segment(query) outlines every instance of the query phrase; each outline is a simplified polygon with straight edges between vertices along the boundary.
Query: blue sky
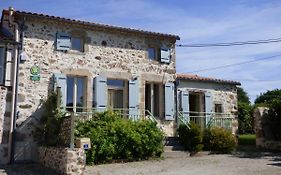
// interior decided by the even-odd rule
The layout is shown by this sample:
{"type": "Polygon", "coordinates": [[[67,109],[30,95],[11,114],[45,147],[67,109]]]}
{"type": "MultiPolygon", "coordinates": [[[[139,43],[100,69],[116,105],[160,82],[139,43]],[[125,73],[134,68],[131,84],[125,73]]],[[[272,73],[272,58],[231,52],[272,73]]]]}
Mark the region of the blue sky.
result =
{"type": "MultiPolygon", "coordinates": [[[[86,0],[81,0],[77,1],[71,0],[0,0],[0,9],[12,6],[17,10],[22,10],[48,14],[52,15],[122,26],[180,35],[181,39],[177,44],[229,42],[266,39],[273,38],[281,38],[281,0],[172,0],[153,1],[143,0],[98,0],[94,1],[86,0]]],[[[177,72],[193,72],[197,70],[247,61],[268,56],[276,55],[281,53],[281,43],[228,47],[198,48],[177,48],[177,72]]],[[[281,57],[271,59],[247,64],[209,71],[195,72],[200,75],[241,81],[243,87],[248,93],[252,101],[262,92],[280,87],[281,81],[281,57]]]]}

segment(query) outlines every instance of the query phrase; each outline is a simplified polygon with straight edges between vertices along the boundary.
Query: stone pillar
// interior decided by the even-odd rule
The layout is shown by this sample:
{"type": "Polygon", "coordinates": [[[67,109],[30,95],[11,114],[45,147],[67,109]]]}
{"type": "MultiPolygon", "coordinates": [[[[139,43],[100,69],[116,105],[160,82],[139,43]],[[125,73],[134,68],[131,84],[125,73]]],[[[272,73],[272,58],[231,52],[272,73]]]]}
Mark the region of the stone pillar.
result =
{"type": "Polygon", "coordinates": [[[268,108],[264,107],[259,107],[254,110],[254,118],[255,124],[254,122],[256,137],[256,147],[260,148],[264,147],[265,138],[264,137],[262,123],[262,117],[263,117],[265,113],[267,113],[268,108]]]}

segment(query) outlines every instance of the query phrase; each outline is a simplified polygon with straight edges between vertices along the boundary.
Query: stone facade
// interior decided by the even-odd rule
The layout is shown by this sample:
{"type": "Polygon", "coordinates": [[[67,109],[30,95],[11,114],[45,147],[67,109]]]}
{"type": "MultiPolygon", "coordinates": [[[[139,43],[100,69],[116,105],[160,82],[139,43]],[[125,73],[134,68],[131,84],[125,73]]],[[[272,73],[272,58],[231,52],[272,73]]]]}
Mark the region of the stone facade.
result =
{"type": "Polygon", "coordinates": [[[65,148],[47,147],[39,147],[38,152],[38,162],[44,166],[50,168],[54,170],[60,174],[67,175],[80,175],[84,174],[86,162],[86,156],[83,149],[76,148],[74,149],[65,148]]]}
{"type": "Polygon", "coordinates": [[[259,107],[254,110],[255,129],[256,137],[256,147],[270,150],[281,151],[281,142],[279,141],[275,141],[271,139],[270,138],[270,133],[266,127],[264,126],[263,125],[263,118],[266,113],[267,113],[268,109],[269,108],[263,107],[259,107]]]}
{"type": "Polygon", "coordinates": [[[10,95],[8,88],[0,86],[0,164],[4,164],[8,163],[8,147],[10,124],[10,110],[9,106],[11,102],[10,95]]]}

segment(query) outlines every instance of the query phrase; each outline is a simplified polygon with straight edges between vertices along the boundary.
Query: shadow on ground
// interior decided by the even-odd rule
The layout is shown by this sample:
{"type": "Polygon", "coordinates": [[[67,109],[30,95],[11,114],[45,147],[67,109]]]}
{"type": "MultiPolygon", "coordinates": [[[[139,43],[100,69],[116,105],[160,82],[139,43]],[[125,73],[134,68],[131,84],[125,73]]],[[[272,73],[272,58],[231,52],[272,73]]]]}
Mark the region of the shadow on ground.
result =
{"type": "Polygon", "coordinates": [[[0,175],[59,175],[56,173],[52,170],[46,168],[38,164],[30,163],[32,164],[20,164],[4,165],[0,165],[0,175]]]}
{"type": "Polygon", "coordinates": [[[239,146],[235,152],[233,152],[231,156],[241,158],[259,159],[263,158],[264,159],[268,159],[268,160],[273,163],[270,163],[266,165],[276,166],[281,168],[281,152],[277,152],[265,150],[262,150],[258,149],[254,146],[239,146]]]}

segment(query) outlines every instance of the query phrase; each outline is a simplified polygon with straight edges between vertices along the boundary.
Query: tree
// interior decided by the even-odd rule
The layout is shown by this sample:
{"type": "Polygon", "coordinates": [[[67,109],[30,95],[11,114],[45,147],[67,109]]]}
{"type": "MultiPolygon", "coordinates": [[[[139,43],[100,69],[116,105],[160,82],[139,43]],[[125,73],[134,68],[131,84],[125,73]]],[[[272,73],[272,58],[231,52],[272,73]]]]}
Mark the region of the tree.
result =
{"type": "Polygon", "coordinates": [[[263,104],[267,106],[273,102],[271,101],[277,100],[281,100],[281,89],[275,89],[273,90],[269,90],[266,92],[265,93],[261,93],[261,95],[255,100],[255,104],[263,104]]]}
{"type": "Polygon", "coordinates": [[[247,92],[245,92],[245,91],[242,87],[238,87],[237,90],[238,102],[242,103],[240,102],[250,104],[250,102],[247,92]]]}
{"type": "Polygon", "coordinates": [[[243,88],[239,87],[238,87],[237,91],[238,101],[238,116],[239,132],[240,134],[249,133],[253,133],[253,114],[252,116],[253,109],[252,107],[247,93],[243,88]]]}

